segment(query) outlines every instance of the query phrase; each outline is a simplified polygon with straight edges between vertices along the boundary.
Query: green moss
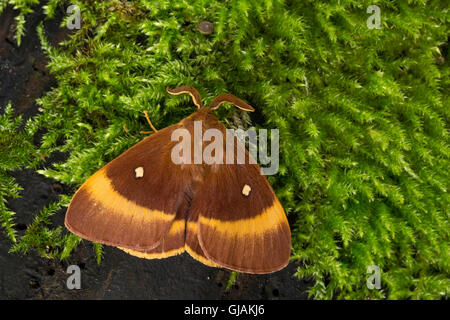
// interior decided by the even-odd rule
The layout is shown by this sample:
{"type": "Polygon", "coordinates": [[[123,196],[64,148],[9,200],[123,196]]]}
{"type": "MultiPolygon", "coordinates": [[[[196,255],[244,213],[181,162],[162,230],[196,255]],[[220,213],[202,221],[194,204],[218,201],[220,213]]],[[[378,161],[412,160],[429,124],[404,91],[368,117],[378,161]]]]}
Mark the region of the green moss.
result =
{"type": "Polygon", "coordinates": [[[13,170],[19,168],[26,164],[33,165],[32,159],[35,148],[32,143],[32,135],[30,131],[33,122],[31,120],[28,126],[21,130],[20,129],[22,121],[21,116],[13,118],[13,111],[12,107],[9,103],[5,109],[4,114],[0,115],[0,223],[6,235],[13,243],[17,243],[17,234],[13,217],[15,213],[7,207],[7,200],[10,198],[18,198],[22,189],[15,181],[15,179],[9,174],[13,170]]]}
{"type": "MultiPolygon", "coordinates": [[[[104,1],[93,4],[87,1],[74,1],[81,9],[82,28],[58,48],[50,47],[41,26],[39,32],[43,46],[51,60],[49,66],[59,85],[38,101],[45,111],[34,120],[39,127],[48,129],[38,148],[39,155],[48,155],[56,151],[68,153],[68,159],[39,172],[63,183],[78,186],[99,168],[142,139],[139,130],[148,130],[141,111],[148,110],[155,127],[161,128],[179,121],[195,110],[188,97],[170,97],[165,92],[165,87],[189,84],[198,88],[207,103],[218,93],[230,92],[247,101],[258,110],[249,120],[257,127],[280,129],[280,173],[269,179],[292,221],[293,243],[292,260],[300,262],[297,277],[313,277],[315,282],[309,293],[316,299],[341,298],[390,298],[435,299],[449,295],[449,154],[449,126],[448,9],[444,1],[271,1],[250,0],[230,1],[104,1]],[[366,285],[367,269],[372,264],[381,268],[381,290],[369,290],[366,285]],[[381,8],[381,29],[368,29],[366,7],[376,4],[381,8]],[[203,20],[213,21],[214,31],[210,36],[198,32],[197,25],[203,20]]],[[[55,241],[66,257],[78,242],[61,236],[55,241]]],[[[232,119],[234,110],[218,114],[222,120],[232,119]]],[[[53,13],[59,1],[51,1],[46,10],[53,13]]]]}

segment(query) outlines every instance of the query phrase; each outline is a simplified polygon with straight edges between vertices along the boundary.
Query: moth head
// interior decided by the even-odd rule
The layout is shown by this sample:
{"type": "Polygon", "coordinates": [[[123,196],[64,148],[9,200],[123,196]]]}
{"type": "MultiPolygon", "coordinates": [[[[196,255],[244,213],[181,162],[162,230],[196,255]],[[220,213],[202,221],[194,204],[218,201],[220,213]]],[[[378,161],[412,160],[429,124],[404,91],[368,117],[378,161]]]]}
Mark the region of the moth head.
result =
{"type": "Polygon", "coordinates": [[[222,103],[226,102],[230,103],[234,105],[238,108],[246,111],[253,112],[255,109],[242,100],[231,94],[227,93],[221,94],[217,96],[213,99],[208,107],[203,107],[201,96],[197,89],[191,86],[182,86],[174,89],[167,87],[166,90],[167,92],[174,95],[185,94],[189,94],[192,98],[194,103],[198,109],[206,108],[210,111],[217,109],[222,103]]]}

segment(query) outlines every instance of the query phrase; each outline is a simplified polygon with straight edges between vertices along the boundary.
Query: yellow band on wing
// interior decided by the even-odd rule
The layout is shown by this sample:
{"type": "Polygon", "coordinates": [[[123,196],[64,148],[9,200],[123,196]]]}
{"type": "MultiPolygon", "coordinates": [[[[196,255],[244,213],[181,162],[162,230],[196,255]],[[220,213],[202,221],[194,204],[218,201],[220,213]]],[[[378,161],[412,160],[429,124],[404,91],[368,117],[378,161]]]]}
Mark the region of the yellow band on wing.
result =
{"type": "Polygon", "coordinates": [[[104,167],[96,173],[86,182],[84,186],[89,194],[90,197],[94,204],[99,203],[104,207],[111,210],[111,212],[119,212],[124,215],[129,215],[134,217],[132,218],[140,217],[142,223],[151,223],[157,221],[169,222],[173,219],[175,214],[168,214],[158,210],[154,210],[141,206],[126,198],[113,189],[110,179],[106,175],[104,167]]]}
{"type": "Polygon", "coordinates": [[[168,235],[173,235],[178,234],[183,232],[184,233],[186,226],[186,221],[183,219],[178,219],[180,220],[175,220],[172,224],[169,230],[168,235]]]}
{"type": "Polygon", "coordinates": [[[161,252],[143,252],[121,247],[117,247],[120,249],[131,255],[136,256],[140,258],[151,259],[159,259],[168,257],[180,254],[185,251],[184,245],[184,241],[185,221],[184,219],[180,220],[175,220],[171,226],[168,233],[162,240],[160,245],[152,250],[157,251],[162,246],[166,244],[166,242],[171,240],[178,241],[173,238],[181,237],[180,247],[175,248],[161,252]]]}
{"type": "MultiPolygon", "coordinates": [[[[198,253],[192,248],[189,245],[189,241],[187,241],[185,245],[185,251],[188,252],[191,257],[200,262],[208,266],[213,267],[221,267],[218,265],[204,256],[198,253]]],[[[191,237],[197,238],[198,234],[198,221],[189,221],[187,224],[187,230],[188,236],[193,236],[191,237]]],[[[197,241],[198,249],[201,250],[200,246],[199,245],[197,241]]]]}
{"type": "Polygon", "coordinates": [[[199,220],[201,224],[216,230],[221,233],[225,233],[237,237],[243,237],[261,234],[275,229],[282,224],[288,224],[287,219],[283,209],[279,201],[276,199],[272,206],[266,209],[260,214],[251,218],[228,221],[205,217],[200,214],[199,220]]]}
{"type": "Polygon", "coordinates": [[[149,253],[141,252],[125,248],[119,247],[118,248],[120,249],[131,255],[141,258],[150,259],[160,259],[165,258],[183,253],[186,249],[183,247],[174,249],[159,253],[149,253]]]}
{"type": "Polygon", "coordinates": [[[221,267],[212,261],[198,254],[194,251],[186,244],[185,248],[186,252],[188,252],[190,256],[194,258],[196,260],[208,266],[213,267],[221,267]]]}

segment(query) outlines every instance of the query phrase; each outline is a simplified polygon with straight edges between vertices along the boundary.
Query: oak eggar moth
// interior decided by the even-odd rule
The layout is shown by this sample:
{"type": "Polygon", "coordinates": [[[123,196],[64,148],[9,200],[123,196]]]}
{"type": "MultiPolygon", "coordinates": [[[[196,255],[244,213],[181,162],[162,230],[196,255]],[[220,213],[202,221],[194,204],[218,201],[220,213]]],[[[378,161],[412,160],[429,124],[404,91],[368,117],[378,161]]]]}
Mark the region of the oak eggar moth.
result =
{"type": "MultiPolygon", "coordinates": [[[[227,163],[225,150],[227,133],[225,128],[211,111],[218,108],[223,102],[228,102],[246,111],[255,111],[252,107],[240,99],[230,94],[222,94],[213,99],[209,107],[204,107],[199,93],[194,87],[184,86],[174,89],[166,89],[171,94],[190,94],[198,110],[178,123],[155,132],[110,162],[90,177],[76,192],[68,208],[65,219],[65,225],[73,233],[87,240],[117,247],[132,255],[148,259],[163,258],[179,254],[186,251],[195,259],[209,266],[226,268],[242,272],[259,274],[275,272],[288,265],[291,245],[291,233],[284,210],[258,165],[250,160],[250,155],[234,136],[230,139],[236,144],[231,151],[235,160],[240,149],[245,153],[245,163],[227,163]],[[173,149],[180,143],[171,137],[177,129],[194,135],[198,123],[203,132],[214,129],[222,134],[223,153],[215,154],[222,162],[204,163],[189,162],[173,163],[173,149]]],[[[179,155],[195,154],[195,141],[190,150],[183,150],[179,155]]],[[[201,146],[201,153],[208,147],[207,143],[201,146]]]]}

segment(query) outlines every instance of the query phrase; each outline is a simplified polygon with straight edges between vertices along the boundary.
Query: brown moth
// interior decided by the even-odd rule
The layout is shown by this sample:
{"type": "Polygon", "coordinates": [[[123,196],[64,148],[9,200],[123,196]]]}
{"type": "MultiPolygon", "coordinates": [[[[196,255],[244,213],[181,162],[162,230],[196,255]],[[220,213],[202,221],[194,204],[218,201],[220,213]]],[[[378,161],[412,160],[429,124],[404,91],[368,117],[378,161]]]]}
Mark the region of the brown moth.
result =
{"type": "MultiPolygon", "coordinates": [[[[155,132],[113,160],[89,178],[74,195],[66,214],[65,225],[72,232],[87,240],[117,247],[134,256],[150,259],[169,257],[187,251],[192,257],[209,266],[222,267],[242,272],[259,274],[275,272],[286,266],[289,262],[291,243],[291,233],[285,212],[267,180],[261,173],[261,169],[255,162],[251,163],[249,154],[234,136],[235,147],[219,156],[223,163],[200,163],[185,161],[174,163],[173,152],[180,142],[172,137],[178,128],[195,135],[195,123],[200,124],[201,130],[215,129],[222,133],[225,147],[226,129],[211,111],[218,108],[223,102],[228,102],[243,110],[254,111],[252,107],[240,99],[230,94],[221,94],[212,101],[209,107],[204,107],[199,93],[194,87],[184,86],[176,89],[166,89],[171,94],[190,94],[199,110],[176,124],[155,132]],[[231,153],[235,158],[243,147],[246,163],[227,163],[225,158],[231,153]]],[[[184,160],[192,159],[196,146],[194,141],[191,150],[182,150],[179,154],[184,160]]],[[[210,145],[206,142],[199,150],[203,151],[210,145]]]]}

